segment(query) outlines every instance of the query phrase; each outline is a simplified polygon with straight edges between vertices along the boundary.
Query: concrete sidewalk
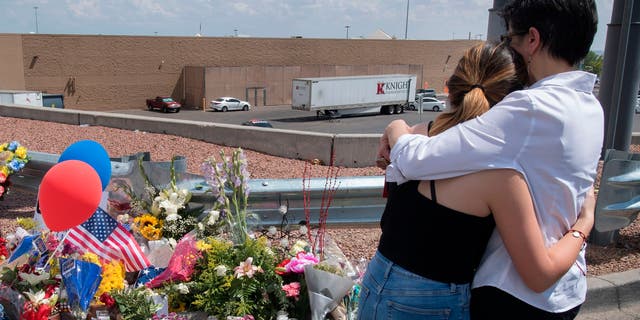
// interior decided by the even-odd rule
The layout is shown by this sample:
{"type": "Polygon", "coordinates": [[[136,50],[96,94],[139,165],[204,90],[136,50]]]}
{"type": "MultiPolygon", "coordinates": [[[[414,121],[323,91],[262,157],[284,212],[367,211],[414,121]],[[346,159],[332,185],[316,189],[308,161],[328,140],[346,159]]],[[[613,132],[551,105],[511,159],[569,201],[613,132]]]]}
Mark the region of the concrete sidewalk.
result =
{"type": "Polygon", "coordinates": [[[577,318],[579,320],[640,320],[640,269],[634,269],[628,271],[597,276],[590,276],[588,279],[588,290],[586,299],[577,318]]]}

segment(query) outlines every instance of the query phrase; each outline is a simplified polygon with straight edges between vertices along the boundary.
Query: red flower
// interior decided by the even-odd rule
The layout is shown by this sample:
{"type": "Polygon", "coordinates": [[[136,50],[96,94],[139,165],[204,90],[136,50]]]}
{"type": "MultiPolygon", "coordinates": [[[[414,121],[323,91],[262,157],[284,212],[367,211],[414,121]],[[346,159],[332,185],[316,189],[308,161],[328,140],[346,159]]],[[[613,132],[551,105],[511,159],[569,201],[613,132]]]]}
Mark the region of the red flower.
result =
{"type": "Polygon", "coordinates": [[[290,259],[286,259],[276,266],[275,270],[276,274],[283,275],[287,273],[286,270],[285,266],[290,263],[290,259]]]}
{"type": "Polygon", "coordinates": [[[33,272],[33,268],[28,264],[24,263],[26,264],[24,264],[18,268],[19,273],[20,272],[27,273],[31,273],[33,272]]]}
{"type": "Polygon", "coordinates": [[[7,245],[7,241],[4,238],[0,237],[0,256],[5,256],[3,257],[8,258],[9,256],[8,250],[6,246],[7,245]]]}
{"type": "Polygon", "coordinates": [[[105,304],[108,308],[113,308],[111,307],[115,306],[116,301],[115,300],[113,297],[108,294],[110,293],[105,292],[100,296],[99,301],[105,304]]]}
{"type": "Polygon", "coordinates": [[[6,181],[7,177],[3,172],[0,172],[0,184],[4,183],[6,181]]]}
{"type": "Polygon", "coordinates": [[[55,292],[56,294],[57,286],[58,285],[51,284],[49,285],[48,285],[44,288],[45,294],[45,299],[47,299],[51,297],[55,292]]]}
{"type": "Polygon", "coordinates": [[[47,304],[43,304],[36,307],[35,308],[31,302],[26,302],[24,306],[25,310],[20,317],[21,320],[47,320],[51,314],[52,310],[51,306],[47,304]]]}

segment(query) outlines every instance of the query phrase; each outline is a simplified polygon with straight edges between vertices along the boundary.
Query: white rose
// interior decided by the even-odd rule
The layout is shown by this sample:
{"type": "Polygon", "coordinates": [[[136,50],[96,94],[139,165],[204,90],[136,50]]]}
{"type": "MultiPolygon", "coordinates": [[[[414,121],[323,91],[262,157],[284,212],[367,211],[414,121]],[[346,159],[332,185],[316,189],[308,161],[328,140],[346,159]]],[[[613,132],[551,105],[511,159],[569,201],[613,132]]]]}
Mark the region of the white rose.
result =
{"type": "Polygon", "coordinates": [[[277,230],[275,226],[270,226],[268,229],[268,235],[273,236],[275,236],[277,232],[277,230]]]}
{"type": "Polygon", "coordinates": [[[211,210],[209,214],[209,218],[207,223],[208,225],[212,225],[215,224],[218,219],[220,215],[220,212],[216,210],[211,210]]]}
{"type": "Polygon", "coordinates": [[[289,242],[287,238],[284,238],[280,240],[280,246],[285,248],[289,246],[289,242]]]}
{"type": "Polygon", "coordinates": [[[308,230],[306,226],[304,225],[300,225],[299,230],[300,233],[305,234],[306,234],[308,230]]]}
{"type": "Polygon", "coordinates": [[[281,215],[285,215],[288,211],[288,207],[286,205],[282,205],[279,207],[279,211],[281,215]]]}
{"type": "Polygon", "coordinates": [[[189,288],[183,283],[182,283],[175,285],[175,289],[182,294],[188,294],[189,292],[189,288]]]}
{"type": "Polygon", "coordinates": [[[221,265],[217,266],[213,269],[216,271],[216,275],[221,277],[225,275],[227,271],[227,267],[224,265],[221,265]]]}
{"type": "Polygon", "coordinates": [[[177,220],[181,218],[177,213],[171,213],[173,214],[168,214],[166,218],[166,221],[173,221],[177,220]]]}

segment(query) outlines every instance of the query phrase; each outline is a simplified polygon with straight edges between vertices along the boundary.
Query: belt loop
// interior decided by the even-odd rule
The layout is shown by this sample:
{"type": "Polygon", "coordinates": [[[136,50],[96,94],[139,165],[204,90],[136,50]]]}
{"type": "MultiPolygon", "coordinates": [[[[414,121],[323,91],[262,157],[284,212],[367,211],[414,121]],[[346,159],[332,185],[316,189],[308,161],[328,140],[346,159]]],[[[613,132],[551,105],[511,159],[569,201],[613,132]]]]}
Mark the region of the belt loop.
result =
{"type": "Polygon", "coordinates": [[[455,283],[451,283],[450,286],[450,292],[452,293],[456,293],[457,289],[457,285],[455,283]]]}
{"type": "Polygon", "coordinates": [[[386,280],[390,277],[389,276],[392,271],[394,264],[394,263],[390,261],[387,261],[386,265],[385,263],[385,268],[384,279],[386,284],[386,280]]]}

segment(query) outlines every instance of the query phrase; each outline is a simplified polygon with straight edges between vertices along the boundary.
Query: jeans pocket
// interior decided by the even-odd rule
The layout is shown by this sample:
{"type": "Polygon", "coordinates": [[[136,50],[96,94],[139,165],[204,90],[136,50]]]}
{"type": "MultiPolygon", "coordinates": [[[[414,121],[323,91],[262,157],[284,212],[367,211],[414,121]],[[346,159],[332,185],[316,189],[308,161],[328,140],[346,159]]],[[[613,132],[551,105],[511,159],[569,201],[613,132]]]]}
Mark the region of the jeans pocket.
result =
{"type": "Polygon", "coordinates": [[[417,319],[428,320],[448,320],[451,313],[451,310],[447,308],[429,308],[410,306],[405,305],[392,301],[388,301],[388,319],[419,320],[417,319]]]}

